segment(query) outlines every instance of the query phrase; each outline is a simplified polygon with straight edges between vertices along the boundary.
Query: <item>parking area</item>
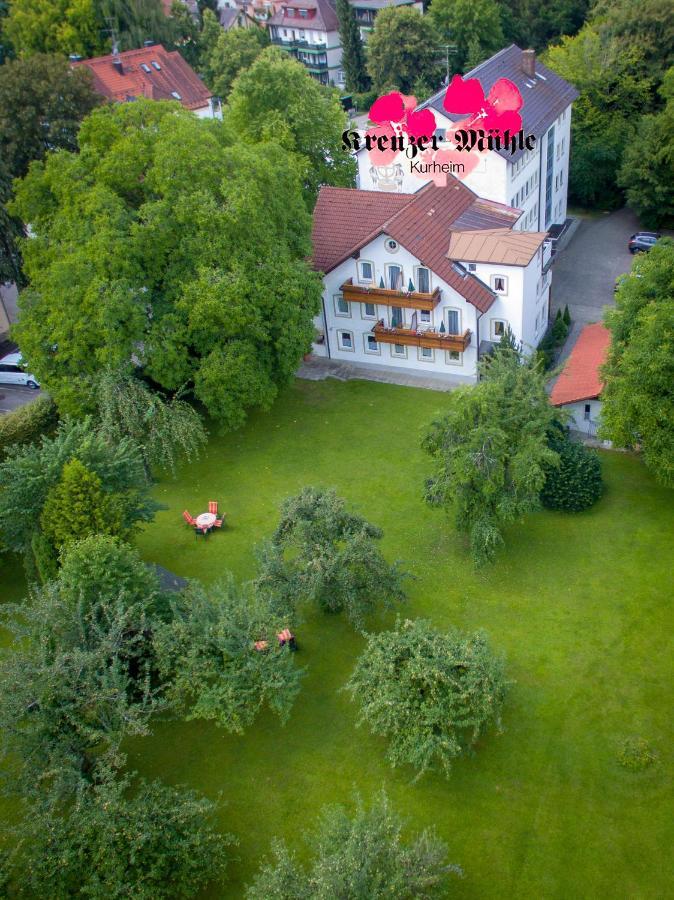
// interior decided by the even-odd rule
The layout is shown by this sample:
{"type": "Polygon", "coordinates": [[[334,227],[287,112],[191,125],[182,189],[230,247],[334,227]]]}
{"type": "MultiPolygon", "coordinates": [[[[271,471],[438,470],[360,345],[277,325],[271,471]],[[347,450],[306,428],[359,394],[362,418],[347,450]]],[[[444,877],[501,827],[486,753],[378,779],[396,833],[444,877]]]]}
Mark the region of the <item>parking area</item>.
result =
{"type": "Polygon", "coordinates": [[[25,387],[0,384],[0,414],[10,412],[19,407],[41,396],[42,392],[25,387]]]}

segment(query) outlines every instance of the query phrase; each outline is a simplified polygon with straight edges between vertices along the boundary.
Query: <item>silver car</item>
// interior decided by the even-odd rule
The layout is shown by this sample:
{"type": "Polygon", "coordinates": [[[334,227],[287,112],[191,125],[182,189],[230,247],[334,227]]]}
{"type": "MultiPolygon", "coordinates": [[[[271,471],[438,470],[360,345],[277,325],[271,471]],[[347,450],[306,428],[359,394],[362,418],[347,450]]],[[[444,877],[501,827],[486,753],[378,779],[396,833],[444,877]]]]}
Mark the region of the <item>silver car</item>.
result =
{"type": "Polygon", "coordinates": [[[37,389],[41,386],[33,374],[26,372],[22,360],[21,354],[17,352],[13,352],[0,358],[0,383],[14,385],[19,385],[26,386],[32,389],[37,389]]]}

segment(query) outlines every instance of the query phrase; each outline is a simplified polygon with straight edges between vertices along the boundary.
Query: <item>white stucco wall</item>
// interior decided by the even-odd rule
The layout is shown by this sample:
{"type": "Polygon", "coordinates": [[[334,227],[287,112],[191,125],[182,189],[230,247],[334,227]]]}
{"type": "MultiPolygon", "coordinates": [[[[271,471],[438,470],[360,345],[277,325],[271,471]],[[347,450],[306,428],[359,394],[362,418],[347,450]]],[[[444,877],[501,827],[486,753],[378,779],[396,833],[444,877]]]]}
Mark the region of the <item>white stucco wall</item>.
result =
{"type": "Polygon", "coordinates": [[[600,419],[602,404],[600,399],[591,399],[562,405],[559,407],[570,414],[569,419],[567,423],[570,428],[590,436],[595,436],[600,419]],[[586,406],[589,406],[589,421],[586,417],[585,412],[586,406]]]}

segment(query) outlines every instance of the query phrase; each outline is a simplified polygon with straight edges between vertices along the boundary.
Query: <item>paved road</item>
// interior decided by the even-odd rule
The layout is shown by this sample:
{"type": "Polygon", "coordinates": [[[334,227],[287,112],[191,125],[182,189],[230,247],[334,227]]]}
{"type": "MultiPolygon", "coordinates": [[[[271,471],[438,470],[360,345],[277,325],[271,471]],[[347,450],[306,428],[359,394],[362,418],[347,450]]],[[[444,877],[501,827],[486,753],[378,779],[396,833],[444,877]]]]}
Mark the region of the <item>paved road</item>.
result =
{"type": "Polygon", "coordinates": [[[12,411],[17,408],[41,396],[42,392],[25,387],[0,384],[0,414],[12,411]]]}

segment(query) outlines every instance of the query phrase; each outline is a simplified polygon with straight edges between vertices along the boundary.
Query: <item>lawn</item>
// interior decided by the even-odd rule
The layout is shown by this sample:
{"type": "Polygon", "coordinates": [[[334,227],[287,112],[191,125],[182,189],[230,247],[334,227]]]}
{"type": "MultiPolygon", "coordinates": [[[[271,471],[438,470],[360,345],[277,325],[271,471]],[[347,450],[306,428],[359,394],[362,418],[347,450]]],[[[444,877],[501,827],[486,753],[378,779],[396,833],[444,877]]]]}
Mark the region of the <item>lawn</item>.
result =
{"type": "Polygon", "coordinates": [[[404,615],[429,617],[436,625],[486,630],[494,646],[506,653],[511,681],[502,734],[487,734],[473,756],[457,763],[449,780],[432,774],[413,784],[411,770],[390,768],[384,760],[384,744],[356,726],[355,710],[341,689],[364,642],[341,618],[313,614],[297,629],[301,648],[297,659],[308,671],[290,722],[283,728],[271,715],[262,716],[244,737],[232,737],[205,723],[157,724],[152,737],[129,743],[130,765],[145,775],[185,784],[222,799],[221,827],[240,839],[227,885],[212,888],[211,897],[239,897],[275,835],[300,848],[299,835],[326,802],[349,801],[355,788],[367,798],[383,786],[414,829],[433,825],[450,847],[450,859],[465,868],[465,879],[452,885],[451,896],[464,898],[521,897],[656,898],[671,896],[667,861],[672,843],[671,748],[673,494],[658,487],[637,459],[623,454],[602,454],[607,494],[592,512],[576,515],[537,513],[508,532],[506,549],[491,568],[476,574],[454,529],[441,512],[427,508],[419,498],[429,463],[418,447],[421,430],[446,399],[442,394],[376,383],[296,382],[267,414],[254,415],[245,429],[224,437],[213,436],[204,456],[155,488],[157,498],[167,507],[137,540],[142,554],[181,575],[212,582],[229,569],[242,579],[254,574],[254,545],[272,531],[281,499],[307,484],[333,486],[362,513],[385,530],[383,548],[387,557],[403,559],[414,577],[404,615]],[[615,755],[619,740],[637,734],[654,743],[660,762],[637,775],[620,768],[615,755]],[[201,512],[215,498],[228,513],[229,528],[197,542],[179,517],[183,509],[201,512]]]}

